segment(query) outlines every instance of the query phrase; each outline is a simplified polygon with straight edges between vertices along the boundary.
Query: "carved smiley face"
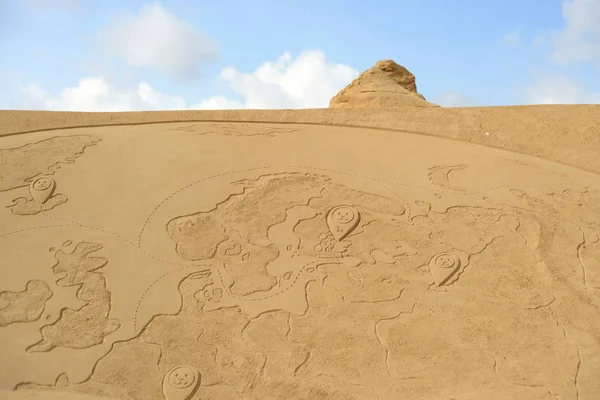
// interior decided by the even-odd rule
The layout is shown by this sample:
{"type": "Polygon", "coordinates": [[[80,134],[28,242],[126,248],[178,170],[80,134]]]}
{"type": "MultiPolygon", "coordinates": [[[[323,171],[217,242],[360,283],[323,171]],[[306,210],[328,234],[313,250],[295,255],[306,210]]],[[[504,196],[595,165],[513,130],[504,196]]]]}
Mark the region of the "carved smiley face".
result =
{"type": "Polygon", "coordinates": [[[450,268],[454,267],[458,264],[458,260],[457,259],[454,255],[447,253],[442,253],[436,257],[435,262],[436,265],[441,268],[450,268]]]}
{"type": "Polygon", "coordinates": [[[351,208],[347,207],[340,207],[333,212],[332,217],[333,220],[339,223],[345,224],[349,223],[355,218],[355,214],[353,210],[351,208]]]}
{"type": "Polygon", "coordinates": [[[168,380],[169,385],[177,389],[184,389],[189,387],[193,385],[197,380],[197,376],[192,368],[186,366],[182,366],[176,368],[171,371],[168,380]]]}
{"type": "Polygon", "coordinates": [[[52,185],[52,181],[50,178],[46,177],[40,177],[33,182],[33,188],[40,191],[49,189],[52,185]]]}

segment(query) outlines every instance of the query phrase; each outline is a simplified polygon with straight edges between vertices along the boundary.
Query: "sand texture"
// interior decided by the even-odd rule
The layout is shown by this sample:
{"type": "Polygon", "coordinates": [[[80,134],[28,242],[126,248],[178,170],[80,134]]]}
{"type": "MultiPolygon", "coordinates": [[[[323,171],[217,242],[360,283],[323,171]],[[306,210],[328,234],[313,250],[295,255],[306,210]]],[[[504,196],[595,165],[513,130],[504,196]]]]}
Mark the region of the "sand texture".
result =
{"type": "Polygon", "coordinates": [[[498,108],[448,109],[437,107],[408,107],[393,109],[123,113],[0,112],[0,361],[0,399],[269,399],[594,400],[600,398],[600,114],[599,106],[543,106],[498,108]]]}

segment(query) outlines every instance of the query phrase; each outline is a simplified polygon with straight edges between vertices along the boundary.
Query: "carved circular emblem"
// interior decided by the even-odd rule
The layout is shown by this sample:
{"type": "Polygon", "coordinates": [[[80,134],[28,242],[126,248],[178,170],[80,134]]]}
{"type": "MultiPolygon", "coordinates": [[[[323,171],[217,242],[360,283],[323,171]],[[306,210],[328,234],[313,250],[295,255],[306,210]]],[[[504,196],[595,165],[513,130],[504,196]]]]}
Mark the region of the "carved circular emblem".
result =
{"type": "Polygon", "coordinates": [[[356,218],[356,214],[354,210],[350,207],[344,206],[335,209],[332,214],[332,219],[339,223],[346,224],[352,222],[356,218]]]}
{"type": "Polygon", "coordinates": [[[51,188],[53,182],[51,178],[45,177],[40,177],[33,182],[33,188],[37,190],[46,190],[50,188],[51,188]]]}
{"type": "Polygon", "coordinates": [[[437,255],[435,259],[435,265],[441,268],[451,268],[455,267],[459,265],[460,261],[456,256],[450,253],[442,253],[438,255],[437,255]]]}
{"type": "Polygon", "coordinates": [[[182,389],[187,388],[193,385],[196,381],[197,377],[194,371],[191,367],[185,366],[181,366],[173,369],[170,373],[168,379],[168,383],[173,387],[177,389],[182,389]]]}

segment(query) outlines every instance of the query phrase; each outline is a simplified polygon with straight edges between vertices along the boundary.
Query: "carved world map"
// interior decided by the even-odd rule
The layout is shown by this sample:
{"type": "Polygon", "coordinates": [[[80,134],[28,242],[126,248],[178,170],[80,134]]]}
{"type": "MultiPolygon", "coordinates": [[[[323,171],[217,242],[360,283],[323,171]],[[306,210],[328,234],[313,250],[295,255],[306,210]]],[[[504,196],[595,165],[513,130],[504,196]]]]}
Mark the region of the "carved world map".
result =
{"type": "Polygon", "coordinates": [[[0,137],[0,315],[0,389],[8,391],[44,391],[75,392],[117,399],[592,399],[600,392],[600,179],[597,175],[540,159],[446,139],[390,131],[302,125],[199,122],[69,129],[0,137]]]}

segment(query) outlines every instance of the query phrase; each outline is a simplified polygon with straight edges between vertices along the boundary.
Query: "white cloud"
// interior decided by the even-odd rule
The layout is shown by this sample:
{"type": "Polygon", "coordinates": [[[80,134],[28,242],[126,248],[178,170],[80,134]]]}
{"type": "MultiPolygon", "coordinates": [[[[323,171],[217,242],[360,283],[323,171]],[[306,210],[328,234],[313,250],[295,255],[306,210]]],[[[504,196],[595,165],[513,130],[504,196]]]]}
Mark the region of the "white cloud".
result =
{"type": "Polygon", "coordinates": [[[443,107],[461,107],[474,106],[476,105],[474,99],[469,96],[465,96],[460,94],[460,93],[449,91],[447,92],[443,92],[433,97],[430,101],[435,104],[439,105],[443,107]]]}
{"type": "Polygon", "coordinates": [[[591,104],[600,103],[600,93],[591,93],[581,86],[566,77],[558,75],[543,75],[537,77],[533,85],[526,89],[524,94],[527,104],[591,104]]]}
{"type": "Polygon", "coordinates": [[[559,32],[555,33],[553,40],[555,48],[552,56],[552,60],[559,63],[578,62],[593,61],[600,69],[600,0],[565,0],[562,4],[562,14],[565,21],[565,27],[559,32]]]}
{"type": "Polygon", "coordinates": [[[234,68],[225,68],[221,73],[221,79],[228,84],[231,90],[243,98],[242,102],[222,96],[211,97],[188,103],[182,97],[158,92],[147,83],[143,82],[135,87],[118,87],[104,77],[89,77],[80,80],[77,86],[63,89],[58,95],[52,95],[33,83],[22,88],[22,99],[19,108],[78,111],[123,111],[146,110],[199,109],[233,109],[252,108],[257,109],[280,108],[314,108],[327,107],[331,98],[358,75],[358,71],[346,65],[328,62],[322,51],[313,50],[304,52],[295,59],[289,53],[285,53],[274,62],[265,62],[252,73],[243,73],[234,68]]]}
{"type": "MultiPolygon", "coordinates": [[[[600,0],[564,0],[562,4],[562,14],[564,21],[563,29],[549,36],[540,32],[532,44],[543,44],[547,38],[551,39],[552,50],[549,56],[550,61],[561,64],[576,63],[595,63],[600,70],[600,0]]],[[[595,93],[570,78],[569,74],[559,74],[538,73],[531,85],[520,92],[520,98],[527,104],[591,104],[600,103],[600,93],[595,93]]]]}
{"type": "Polygon", "coordinates": [[[68,111],[125,111],[148,110],[173,110],[186,108],[185,101],[182,97],[160,93],[152,88],[148,83],[142,82],[135,88],[119,88],[109,82],[103,77],[89,77],[80,80],[77,86],[63,89],[58,96],[52,96],[34,83],[21,88],[22,99],[20,103],[20,108],[33,109],[39,109],[57,111],[61,110],[68,111]]]}
{"type": "Polygon", "coordinates": [[[302,53],[294,60],[291,54],[286,52],[274,62],[266,62],[261,65],[252,73],[243,73],[234,68],[225,68],[221,73],[221,79],[227,83],[234,92],[244,97],[244,108],[262,109],[271,108],[317,108],[328,107],[330,99],[345,86],[358,76],[358,71],[346,65],[328,62],[323,51],[311,50],[302,53]]]}
{"type": "Polygon", "coordinates": [[[196,79],[200,64],[213,60],[218,54],[218,46],[210,37],[199,31],[189,23],[166,11],[158,1],[143,7],[136,16],[129,14],[121,16],[99,34],[100,44],[110,53],[120,56],[130,65],[136,67],[149,67],[177,78],[186,79],[196,79]]]}

